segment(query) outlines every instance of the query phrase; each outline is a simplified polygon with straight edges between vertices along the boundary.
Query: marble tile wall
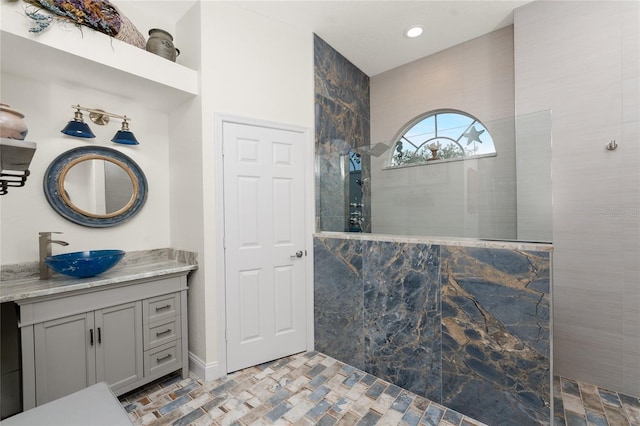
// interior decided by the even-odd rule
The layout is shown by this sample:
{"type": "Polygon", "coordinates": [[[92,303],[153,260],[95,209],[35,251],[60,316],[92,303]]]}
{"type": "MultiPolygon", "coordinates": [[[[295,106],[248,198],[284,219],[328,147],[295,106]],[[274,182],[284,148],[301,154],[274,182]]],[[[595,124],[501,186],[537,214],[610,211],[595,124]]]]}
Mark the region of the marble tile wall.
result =
{"type": "Polygon", "coordinates": [[[549,253],[499,248],[454,246],[332,237],[315,237],[315,349],[383,379],[489,424],[548,424],[550,417],[551,386],[549,325],[550,313],[549,253]]]}
{"type": "MultiPolygon", "coordinates": [[[[314,42],[315,114],[316,130],[315,128],[317,171],[316,228],[326,231],[346,231],[348,227],[349,212],[348,157],[349,151],[355,147],[369,146],[370,136],[369,77],[319,37],[315,35],[314,42]]],[[[368,216],[365,224],[370,230],[370,198],[367,191],[366,197],[361,201],[367,206],[363,210],[368,216]]],[[[370,175],[367,161],[363,166],[363,178],[370,175]]]]}

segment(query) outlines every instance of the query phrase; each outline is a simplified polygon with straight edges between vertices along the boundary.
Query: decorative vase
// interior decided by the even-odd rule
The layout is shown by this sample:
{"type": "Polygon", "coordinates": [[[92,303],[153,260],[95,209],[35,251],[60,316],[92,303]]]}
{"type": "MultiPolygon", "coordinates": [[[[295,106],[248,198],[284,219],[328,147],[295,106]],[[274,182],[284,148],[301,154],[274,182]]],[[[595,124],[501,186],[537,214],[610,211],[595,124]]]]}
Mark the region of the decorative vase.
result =
{"type": "Polygon", "coordinates": [[[171,61],[175,62],[180,52],[173,44],[173,38],[171,34],[161,29],[151,29],[149,32],[149,38],[146,44],[146,50],[171,61]]]}
{"type": "Polygon", "coordinates": [[[438,149],[430,149],[432,156],[429,160],[437,160],[439,159],[437,155],[438,155],[438,149]]]}
{"type": "Polygon", "coordinates": [[[24,140],[28,132],[28,129],[23,114],[15,110],[11,109],[9,105],[3,104],[0,103],[0,137],[19,140],[24,140]]]}

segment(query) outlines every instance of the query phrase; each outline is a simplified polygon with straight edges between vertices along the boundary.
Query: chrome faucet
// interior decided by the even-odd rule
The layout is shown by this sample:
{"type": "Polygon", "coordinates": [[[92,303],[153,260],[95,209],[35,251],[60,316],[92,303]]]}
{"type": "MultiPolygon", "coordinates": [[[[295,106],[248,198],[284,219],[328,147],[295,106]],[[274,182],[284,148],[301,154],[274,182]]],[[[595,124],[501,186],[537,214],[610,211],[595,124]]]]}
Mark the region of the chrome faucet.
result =
{"type": "Polygon", "coordinates": [[[53,243],[63,246],[69,245],[67,242],[59,240],[51,240],[51,234],[62,234],[62,232],[39,232],[39,263],[40,279],[43,280],[51,278],[51,271],[44,261],[44,259],[52,254],[51,245],[53,243]]]}

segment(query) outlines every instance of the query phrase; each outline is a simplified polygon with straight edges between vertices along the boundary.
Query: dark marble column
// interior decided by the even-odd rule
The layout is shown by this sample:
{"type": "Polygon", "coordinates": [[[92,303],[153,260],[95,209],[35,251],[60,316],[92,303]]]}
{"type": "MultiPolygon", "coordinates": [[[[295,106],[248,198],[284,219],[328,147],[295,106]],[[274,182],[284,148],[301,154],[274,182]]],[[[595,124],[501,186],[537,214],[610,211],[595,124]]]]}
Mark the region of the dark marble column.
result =
{"type": "Polygon", "coordinates": [[[354,240],[332,239],[325,239],[315,238],[314,243],[314,311],[315,349],[360,369],[364,370],[363,290],[362,269],[362,248],[363,242],[354,240]]]}
{"type": "Polygon", "coordinates": [[[550,364],[549,325],[550,321],[549,254],[545,252],[524,252],[512,250],[483,248],[443,247],[441,252],[442,302],[442,404],[489,424],[512,424],[525,425],[548,424],[550,418],[550,364]]]}
{"type": "MultiPolygon", "coordinates": [[[[349,227],[349,216],[348,167],[345,173],[342,161],[348,161],[349,152],[352,148],[368,146],[370,141],[369,77],[319,37],[315,35],[314,42],[315,117],[316,126],[315,130],[318,183],[316,208],[318,230],[327,231],[347,231],[349,227]]],[[[370,200],[368,196],[361,202],[366,203],[365,211],[370,212],[370,200]]],[[[370,176],[369,168],[363,168],[362,179],[370,176]]],[[[365,223],[370,230],[370,218],[365,223]]]]}
{"type": "Polygon", "coordinates": [[[315,264],[315,329],[317,350],[439,403],[491,425],[526,425],[549,424],[550,418],[551,373],[550,368],[550,253],[503,249],[445,246],[398,242],[367,241],[319,237],[314,240],[315,264]]]}
{"type": "Polygon", "coordinates": [[[363,263],[364,295],[365,371],[413,392],[436,401],[440,400],[441,343],[440,322],[439,246],[401,243],[364,241],[363,263]]]}

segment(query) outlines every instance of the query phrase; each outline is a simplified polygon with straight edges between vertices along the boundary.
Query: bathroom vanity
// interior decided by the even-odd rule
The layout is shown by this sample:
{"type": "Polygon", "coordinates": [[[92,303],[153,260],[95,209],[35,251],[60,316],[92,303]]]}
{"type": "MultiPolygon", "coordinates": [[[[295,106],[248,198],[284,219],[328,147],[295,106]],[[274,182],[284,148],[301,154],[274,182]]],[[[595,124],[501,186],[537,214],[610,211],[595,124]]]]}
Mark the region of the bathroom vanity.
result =
{"type": "Polygon", "coordinates": [[[181,370],[184,378],[188,375],[187,333],[187,274],[197,268],[194,254],[167,249],[127,254],[121,265],[99,276],[81,279],[55,275],[49,280],[34,278],[3,280],[0,286],[0,302],[15,302],[19,308],[18,325],[21,337],[23,404],[24,410],[43,404],[99,382],[106,382],[117,396],[125,393],[174,371],[181,370]]]}

